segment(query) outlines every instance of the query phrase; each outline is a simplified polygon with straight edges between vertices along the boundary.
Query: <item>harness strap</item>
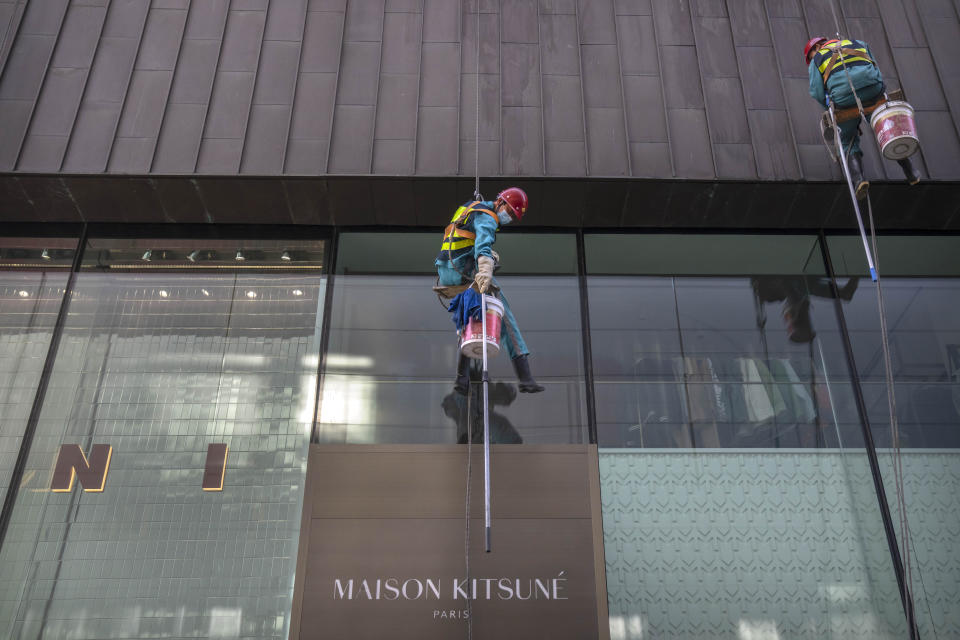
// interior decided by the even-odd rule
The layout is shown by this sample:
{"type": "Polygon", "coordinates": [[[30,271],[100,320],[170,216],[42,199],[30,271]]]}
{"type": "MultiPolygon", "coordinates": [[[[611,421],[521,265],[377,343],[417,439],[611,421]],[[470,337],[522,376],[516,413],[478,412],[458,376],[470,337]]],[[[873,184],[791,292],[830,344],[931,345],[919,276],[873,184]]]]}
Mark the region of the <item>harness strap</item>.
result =
{"type": "Polygon", "coordinates": [[[867,54],[865,50],[855,49],[842,46],[830,47],[828,44],[827,49],[832,49],[833,53],[825,64],[821,64],[819,69],[823,77],[824,83],[827,82],[834,69],[844,64],[837,64],[838,59],[843,55],[848,57],[844,58],[843,62],[849,63],[858,62],[865,62],[869,64],[876,64],[867,54]]]}

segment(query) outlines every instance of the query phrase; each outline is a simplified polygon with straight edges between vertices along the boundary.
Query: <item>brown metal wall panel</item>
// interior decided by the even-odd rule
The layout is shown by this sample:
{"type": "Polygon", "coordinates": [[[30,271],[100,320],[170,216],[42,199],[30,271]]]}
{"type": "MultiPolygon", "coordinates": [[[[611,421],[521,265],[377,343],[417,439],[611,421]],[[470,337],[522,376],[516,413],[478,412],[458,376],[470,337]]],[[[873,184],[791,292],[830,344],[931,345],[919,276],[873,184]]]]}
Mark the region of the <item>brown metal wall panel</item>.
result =
{"type": "MultiPolygon", "coordinates": [[[[293,175],[356,174],[473,175],[475,154],[476,10],[480,8],[481,84],[480,158],[482,175],[619,176],[743,179],[837,179],[836,167],[820,167],[819,107],[807,96],[807,71],[798,52],[809,35],[836,32],[835,9],[843,34],[868,41],[890,87],[902,86],[916,109],[923,148],[917,162],[936,180],[960,179],[960,71],[960,2],[953,0],[687,0],[464,0],[114,0],[100,2],[32,1],[18,20],[13,2],[0,0],[0,30],[11,24],[8,41],[0,45],[0,172],[293,175]]],[[[875,180],[900,180],[900,170],[865,141],[866,173],[875,180]]]]}

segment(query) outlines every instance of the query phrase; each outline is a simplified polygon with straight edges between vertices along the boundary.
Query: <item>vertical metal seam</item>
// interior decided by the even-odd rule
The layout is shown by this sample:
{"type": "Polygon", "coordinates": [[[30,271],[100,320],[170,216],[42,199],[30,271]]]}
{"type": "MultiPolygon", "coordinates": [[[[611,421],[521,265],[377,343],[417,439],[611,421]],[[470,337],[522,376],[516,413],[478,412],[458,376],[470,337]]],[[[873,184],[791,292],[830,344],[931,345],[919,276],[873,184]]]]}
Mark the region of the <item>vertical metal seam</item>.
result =
{"type": "Polygon", "coordinates": [[[416,175],[416,170],[420,114],[420,107],[422,91],[422,68],[424,41],[425,7],[425,0],[420,0],[420,12],[421,16],[420,29],[420,39],[418,55],[417,86],[416,106],[414,114],[413,134],[413,155],[410,167],[410,172],[405,175],[416,175]]]}
{"type": "Polygon", "coordinates": [[[243,173],[243,162],[249,128],[249,124],[256,98],[256,91],[259,80],[260,66],[262,59],[262,55],[263,45],[266,39],[266,33],[270,14],[271,0],[266,0],[266,8],[264,12],[264,17],[263,30],[258,48],[256,65],[253,74],[253,80],[250,97],[250,101],[243,127],[243,135],[241,139],[241,147],[237,165],[236,173],[239,175],[243,173]]]}
{"type": "MultiPolygon", "coordinates": [[[[143,39],[146,27],[150,14],[150,5],[147,4],[140,26],[136,49],[131,62],[130,67],[119,104],[118,114],[112,128],[108,148],[100,172],[108,172],[115,145],[120,123],[124,115],[131,82],[137,68],[137,64],[142,47],[143,39]]],[[[189,8],[185,18],[184,31],[186,31],[186,25],[189,18],[189,8]]],[[[183,36],[181,36],[179,47],[182,47],[183,36]]],[[[159,140],[159,129],[155,139],[159,140]]],[[[173,75],[171,75],[171,89],[173,80],[173,75]]],[[[178,59],[179,61],[180,50],[178,47],[178,59]]],[[[153,158],[153,153],[151,153],[151,166],[153,158]]],[[[155,140],[153,148],[157,146],[155,140]]],[[[163,111],[166,112],[166,103],[163,111]]]]}
{"type": "Polygon", "coordinates": [[[937,58],[934,54],[932,44],[927,32],[924,15],[922,11],[914,0],[910,0],[916,8],[920,19],[920,27],[926,41],[927,47],[940,88],[941,93],[947,105],[947,112],[951,114],[951,119],[959,139],[960,137],[960,108],[954,106],[953,102],[949,100],[945,93],[944,89],[945,85],[943,80],[943,76],[937,63],[937,58]]]}
{"type": "Polygon", "coordinates": [[[598,444],[598,431],[596,419],[595,383],[593,373],[592,345],[589,314],[590,310],[589,304],[584,234],[582,227],[576,231],[576,245],[578,268],[578,283],[580,299],[581,332],[585,386],[585,398],[587,406],[588,440],[589,444],[598,444]]]}
{"type": "Polygon", "coordinates": [[[329,132],[327,142],[328,143],[325,164],[321,173],[329,174],[330,161],[332,152],[332,146],[338,101],[339,84],[343,62],[343,49],[346,32],[346,28],[349,0],[345,0],[344,5],[343,18],[341,28],[341,35],[338,50],[336,77],[332,94],[333,102],[330,112],[330,121],[329,132]]]}
{"type": "Polygon", "coordinates": [[[325,380],[326,364],[329,341],[333,302],[333,295],[337,256],[339,248],[339,237],[340,233],[337,227],[333,227],[329,240],[329,249],[327,253],[326,286],[324,294],[324,304],[318,357],[317,372],[313,418],[309,439],[311,443],[319,441],[318,423],[320,416],[323,386],[325,380]]]}
{"type": "Polygon", "coordinates": [[[886,540],[897,582],[910,637],[914,638],[916,620],[913,609],[913,600],[905,581],[904,567],[884,486],[861,383],[836,279],[836,274],[828,248],[825,233],[821,228],[819,235],[821,253],[826,266],[834,301],[834,307],[844,351],[850,373],[850,380],[864,441],[864,446],[868,461],[885,533],[886,540]]]}
{"type": "Polygon", "coordinates": [[[458,13],[458,42],[459,46],[458,55],[457,81],[458,85],[457,109],[457,122],[455,134],[457,145],[456,162],[457,164],[456,175],[461,175],[462,168],[461,165],[462,145],[461,134],[463,103],[463,78],[464,72],[463,65],[464,33],[465,35],[464,22],[464,0],[459,0],[457,9],[458,13]]]}
{"type": "Polygon", "coordinates": [[[616,46],[619,73],[618,82],[620,86],[621,108],[623,116],[624,126],[624,136],[627,173],[627,176],[633,176],[632,163],[631,144],[628,118],[627,113],[627,104],[625,92],[625,87],[622,57],[619,34],[619,21],[614,0],[611,4],[611,9],[613,12],[615,48],[616,46]]]}
{"type": "Polygon", "coordinates": [[[705,91],[703,67],[701,59],[701,53],[698,45],[697,34],[697,29],[693,20],[693,6],[688,2],[689,16],[689,22],[694,44],[694,53],[697,60],[698,72],[698,81],[704,106],[704,112],[708,135],[708,142],[714,173],[714,178],[719,178],[719,174],[716,157],[716,150],[713,138],[713,129],[711,122],[710,110],[707,103],[707,96],[705,91]]]}
{"type": "MultiPolygon", "coordinates": [[[[44,90],[51,65],[57,49],[61,41],[62,29],[69,11],[70,5],[70,0],[64,0],[65,7],[57,28],[57,34],[47,58],[41,80],[37,89],[36,95],[33,99],[22,138],[20,140],[16,157],[11,167],[11,171],[18,171],[20,162],[24,148],[29,137],[36,109],[44,90]]],[[[29,7],[29,2],[24,11],[24,18],[29,7]]]]}
{"type": "Polygon", "coordinates": [[[209,113],[213,98],[219,83],[220,68],[222,60],[223,46],[227,36],[226,31],[230,21],[230,17],[232,10],[233,0],[228,0],[228,5],[225,13],[223,30],[221,34],[220,43],[218,50],[217,61],[212,82],[211,87],[205,107],[203,121],[197,146],[191,173],[196,175],[199,162],[199,157],[202,151],[204,137],[209,118],[209,113]]]}
{"type": "MultiPolygon", "coordinates": [[[[750,116],[750,110],[747,105],[746,94],[744,87],[743,75],[742,68],[737,50],[737,45],[733,35],[733,21],[730,15],[728,0],[723,0],[724,4],[724,8],[727,13],[731,39],[734,50],[734,57],[738,71],[738,75],[737,79],[740,87],[740,92],[744,107],[744,113],[747,123],[751,149],[754,161],[754,169],[757,180],[760,180],[760,167],[758,159],[757,142],[750,116]]],[[[779,68],[777,71],[779,76],[779,68]]]]}
{"type": "Polygon", "coordinates": [[[287,158],[289,154],[289,143],[293,117],[298,90],[301,78],[301,72],[306,31],[306,26],[309,15],[309,0],[302,0],[304,9],[302,17],[302,24],[297,63],[293,87],[290,98],[290,107],[285,130],[283,145],[283,155],[280,166],[280,175],[286,175],[286,168],[287,158]]]}
{"type": "Polygon", "coordinates": [[[11,15],[11,20],[6,29],[2,39],[0,39],[0,79],[1,81],[9,58],[13,51],[14,44],[19,36],[20,30],[27,7],[26,0],[17,0],[11,15]],[[16,26],[12,27],[15,22],[16,26]],[[3,54],[6,50],[6,55],[3,54]],[[11,38],[11,31],[13,32],[11,38]]]}
{"type": "Polygon", "coordinates": [[[658,76],[660,81],[661,93],[661,98],[664,110],[664,119],[666,126],[666,135],[671,167],[671,173],[673,177],[677,177],[676,165],[674,157],[674,150],[670,132],[670,115],[666,97],[665,84],[663,78],[663,61],[656,15],[656,3],[651,2],[651,14],[653,26],[654,40],[657,55],[658,71],[658,76]]]}
{"type": "Polygon", "coordinates": [[[541,175],[544,176],[548,175],[547,166],[546,139],[545,114],[545,103],[543,87],[543,48],[540,5],[539,0],[536,4],[537,28],[538,74],[540,94],[539,97],[540,102],[541,156],[542,161],[541,170],[541,175]]]}
{"type": "MultiPolygon", "coordinates": [[[[164,97],[164,106],[160,121],[153,144],[150,161],[147,173],[153,173],[159,142],[163,133],[170,103],[170,96],[172,92],[181,67],[180,65],[184,41],[186,40],[186,33],[190,23],[191,11],[194,4],[191,3],[185,16],[184,25],[178,45],[177,58],[174,64],[174,68],[171,72],[170,84],[164,97]]],[[[152,9],[148,8],[141,33],[137,55],[128,82],[128,86],[124,96],[124,106],[125,106],[129,85],[136,71],[143,39],[152,9]]],[[[112,157],[113,147],[112,144],[110,156],[112,157]]],[[[211,83],[211,95],[212,93],[213,81],[211,83]]],[[[119,130],[119,120],[118,118],[117,130],[119,130]]],[[[208,105],[210,96],[208,94],[208,105]]],[[[226,12],[229,13],[229,6],[226,12]]],[[[123,114],[121,110],[121,119],[123,114]]],[[[110,158],[108,158],[108,167],[110,158]]]]}
{"type": "MultiPolygon", "coordinates": [[[[778,65],[776,70],[783,100],[787,123],[793,143],[794,153],[797,164],[799,178],[803,180],[804,176],[802,161],[799,151],[799,146],[792,119],[790,116],[790,106],[784,83],[784,77],[778,65]]],[[[764,15],[773,51],[774,60],[779,60],[779,55],[777,50],[773,43],[774,34],[772,28],[772,24],[767,3],[763,1],[764,15]]],[[[737,56],[738,62],[738,70],[739,68],[739,56],[737,56]]]]}
{"type": "Polygon", "coordinates": [[[70,304],[71,295],[77,274],[80,270],[88,233],[88,225],[84,223],[78,240],[77,247],[51,335],[39,381],[37,385],[27,423],[24,430],[17,456],[0,513],[0,550],[3,547],[29,454],[36,432],[53,368],[59,347],[70,304]]]}
{"type": "Polygon", "coordinates": [[[66,159],[69,153],[73,139],[73,135],[76,129],[78,118],[83,106],[86,94],[90,76],[97,60],[97,56],[100,51],[100,47],[103,38],[102,35],[112,4],[112,0],[107,0],[104,8],[103,19],[96,37],[97,41],[83,80],[83,85],[81,89],[80,96],[73,114],[71,127],[67,136],[67,142],[65,146],[59,162],[57,172],[62,173],[66,159]]]}
{"type": "Polygon", "coordinates": [[[576,31],[576,47],[578,59],[580,93],[583,135],[583,148],[585,164],[584,176],[590,176],[589,141],[588,136],[585,94],[583,83],[583,72],[582,49],[580,27],[579,0],[574,3],[574,15],[576,31]]]}
{"type": "Polygon", "coordinates": [[[497,70],[498,78],[498,97],[499,109],[497,114],[498,118],[498,146],[499,150],[498,157],[498,172],[500,176],[504,175],[504,121],[503,78],[503,17],[502,4],[503,0],[497,0],[497,11],[495,23],[497,27],[498,51],[497,70]]]}
{"type": "Polygon", "coordinates": [[[369,148],[369,174],[374,175],[374,150],[376,139],[376,132],[377,118],[380,106],[379,99],[379,95],[382,84],[382,67],[384,51],[384,46],[386,15],[386,3],[384,0],[381,26],[380,49],[378,58],[377,85],[374,97],[370,139],[369,148]]]}

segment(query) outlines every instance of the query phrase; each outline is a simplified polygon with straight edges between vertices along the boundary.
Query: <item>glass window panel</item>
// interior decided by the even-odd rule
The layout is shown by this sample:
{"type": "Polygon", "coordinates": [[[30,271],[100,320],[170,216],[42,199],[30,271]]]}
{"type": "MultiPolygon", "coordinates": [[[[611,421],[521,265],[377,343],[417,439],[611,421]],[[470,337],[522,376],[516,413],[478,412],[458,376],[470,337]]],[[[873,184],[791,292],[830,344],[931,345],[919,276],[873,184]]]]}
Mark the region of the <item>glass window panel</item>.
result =
{"type": "MultiPolygon", "coordinates": [[[[815,237],[807,236],[625,236],[586,236],[590,322],[600,457],[600,475],[611,638],[630,640],[652,637],[676,640],[704,636],[739,638],[896,638],[905,636],[905,623],[865,452],[831,290],[815,237]]],[[[842,279],[841,299],[860,294],[860,280],[842,279]]]]}
{"type": "Polygon", "coordinates": [[[320,273],[271,270],[196,272],[111,270],[78,274],[38,429],[0,561],[0,636],[13,637],[66,637],[82,628],[86,637],[236,637],[285,638],[288,634],[309,434],[313,420],[325,277],[320,273]],[[77,485],[70,493],[49,492],[50,473],[61,444],[77,444],[89,455],[95,443],[114,447],[104,490],[94,494],[77,485]],[[202,488],[208,444],[228,444],[223,491],[213,493],[202,488]]]}
{"type": "MultiPolygon", "coordinates": [[[[330,333],[317,433],[321,442],[370,443],[420,443],[465,441],[471,410],[452,389],[458,351],[456,326],[431,289],[437,279],[432,264],[439,245],[438,234],[347,233],[340,236],[337,271],[332,300],[330,333]]],[[[586,441],[586,413],[575,239],[571,234],[515,234],[498,237],[497,246],[505,265],[496,275],[530,349],[533,374],[548,390],[539,394],[517,394],[513,369],[505,352],[489,360],[491,381],[505,383],[492,390],[493,442],[561,443],[586,441]],[[543,258],[537,261],[519,256],[523,251],[543,258]]]]}
{"type": "MultiPolygon", "coordinates": [[[[960,236],[942,235],[932,236],[877,236],[877,263],[881,278],[885,276],[960,276],[960,236]]],[[[869,276],[863,242],[859,235],[844,236],[830,236],[827,243],[834,268],[838,276],[869,276]]]]}
{"type": "Polygon", "coordinates": [[[4,499],[16,461],[52,336],[77,242],[67,238],[0,238],[0,502],[4,499]]]}
{"type": "Polygon", "coordinates": [[[955,605],[960,595],[955,577],[960,571],[960,539],[960,376],[960,278],[918,276],[955,271],[955,238],[889,238],[881,248],[881,277],[886,314],[901,455],[895,456],[876,289],[872,284],[861,288],[844,309],[886,490],[886,494],[903,556],[909,560],[921,637],[947,637],[960,634],[960,612],[955,605]],[[910,536],[908,553],[905,547],[898,494],[898,484],[903,493],[910,536]],[[909,253],[898,253],[891,248],[912,247],[909,253]],[[899,277],[900,272],[915,277],[899,277]]]}
{"type": "Polygon", "coordinates": [[[825,274],[825,269],[816,236],[806,235],[784,236],[765,235],[625,234],[588,234],[585,239],[587,273],[593,275],[740,275],[825,274]]]}

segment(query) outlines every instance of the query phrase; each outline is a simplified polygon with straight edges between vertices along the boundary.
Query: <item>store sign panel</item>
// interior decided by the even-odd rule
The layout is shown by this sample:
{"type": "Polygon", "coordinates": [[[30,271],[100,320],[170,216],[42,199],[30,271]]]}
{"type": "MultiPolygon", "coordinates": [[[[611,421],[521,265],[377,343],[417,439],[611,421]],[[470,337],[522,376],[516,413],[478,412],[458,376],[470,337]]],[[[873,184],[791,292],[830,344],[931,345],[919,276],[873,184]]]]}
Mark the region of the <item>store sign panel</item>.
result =
{"type": "Polygon", "coordinates": [[[482,460],[479,447],[474,448],[468,570],[465,554],[466,448],[438,445],[434,446],[311,447],[291,638],[306,640],[350,637],[431,639],[465,637],[469,623],[474,638],[542,637],[583,640],[608,637],[597,478],[590,473],[596,453],[586,446],[498,446],[493,448],[493,552],[484,552],[482,460]]]}

